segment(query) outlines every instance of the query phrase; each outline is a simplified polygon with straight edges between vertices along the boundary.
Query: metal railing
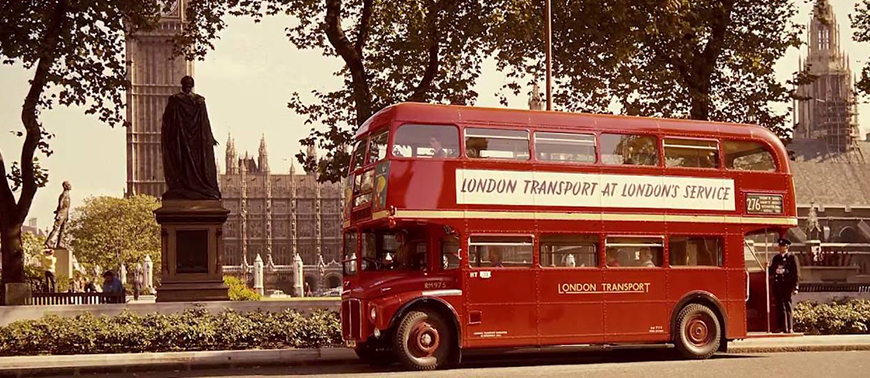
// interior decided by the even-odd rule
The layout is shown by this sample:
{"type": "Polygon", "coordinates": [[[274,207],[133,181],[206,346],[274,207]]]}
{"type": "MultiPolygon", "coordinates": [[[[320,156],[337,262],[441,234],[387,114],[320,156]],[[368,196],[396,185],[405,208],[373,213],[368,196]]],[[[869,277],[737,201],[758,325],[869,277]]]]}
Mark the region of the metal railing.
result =
{"type": "Polygon", "coordinates": [[[110,304],[126,303],[126,296],[122,293],[33,293],[30,300],[27,305],[65,305],[110,304]]]}

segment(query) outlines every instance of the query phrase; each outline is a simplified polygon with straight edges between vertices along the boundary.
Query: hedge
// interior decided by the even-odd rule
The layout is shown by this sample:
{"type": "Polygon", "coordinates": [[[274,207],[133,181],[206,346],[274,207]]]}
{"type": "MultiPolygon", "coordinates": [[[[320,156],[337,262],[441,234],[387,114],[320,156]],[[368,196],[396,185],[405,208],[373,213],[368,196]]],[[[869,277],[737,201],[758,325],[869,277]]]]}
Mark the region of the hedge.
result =
{"type": "Polygon", "coordinates": [[[852,300],[823,304],[810,301],[801,302],[796,305],[794,311],[795,331],[810,334],[863,334],[870,333],[870,301],[862,299],[852,299],[852,300]]]}
{"type": "Polygon", "coordinates": [[[223,279],[224,283],[228,286],[229,290],[228,292],[230,300],[235,301],[257,301],[261,300],[261,295],[246,286],[244,282],[240,278],[233,276],[224,276],[223,279]]]}
{"type": "Polygon", "coordinates": [[[200,306],[177,314],[152,314],[142,315],[126,311],[115,317],[99,316],[88,313],[69,318],[48,315],[40,319],[19,321],[0,327],[0,356],[46,355],[190,351],[282,348],[313,348],[338,346],[341,341],[341,329],[338,315],[335,311],[316,310],[305,316],[293,310],[275,313],[263,311],[244,313],[229,310],[213,315],[200,306]]]}

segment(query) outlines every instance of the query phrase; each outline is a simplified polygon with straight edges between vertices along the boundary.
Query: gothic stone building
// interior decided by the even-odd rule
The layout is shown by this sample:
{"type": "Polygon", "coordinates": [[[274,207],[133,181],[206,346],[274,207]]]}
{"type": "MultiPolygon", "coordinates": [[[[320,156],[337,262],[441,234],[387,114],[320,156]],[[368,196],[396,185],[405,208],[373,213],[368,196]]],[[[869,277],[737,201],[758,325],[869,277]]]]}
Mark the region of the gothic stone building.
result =
{"type": "Polygon", "coordinates": [[[280,290],[287,294],[299,295],[293,292],[292,264],[296,253],[301,256],[304,266],[304,280],[312,291],[341,286],[340,256],[342,213],[342,192],[339,184],[318,183],[314,174],[296,174],[292,164],[289,173],[272,173],[269,167],[265,136],[261,141],[257,160],[247,154],[240,156],[237,152],[231,136],[227,142],[225,173],[220,176],[220,182],[223,206],[231,211],[223,230],[224,244],[222,259],[225,273],[247,277],[252,285],[252,265],[258,256],[264,261],[264,288],[267,293],[271,290],[280,290]],[[324,268],[321,276],[321,257],[324,268]]]}
{"type": "Polygon", "coordinates": [[[865,158],[870,151],[870,142],[859,140],[857,110],[853,94],[853,78],[846,55],[840,49],[839,25],[827,0],[819,0],[814,4],[813,17],[808,29],[808,57],[799,65],[817,78],[813,82],[799,87],[798,92],[802,97],[797,107],[799,121],[795,126],[793,141],[786,148],[795,155],[791,165],[795,186],[799,224],[789,232],[794,250],[802,254],[802,281],[813,283],[833,282],[844,283],[870,283],[870,165],[865,158]]]}

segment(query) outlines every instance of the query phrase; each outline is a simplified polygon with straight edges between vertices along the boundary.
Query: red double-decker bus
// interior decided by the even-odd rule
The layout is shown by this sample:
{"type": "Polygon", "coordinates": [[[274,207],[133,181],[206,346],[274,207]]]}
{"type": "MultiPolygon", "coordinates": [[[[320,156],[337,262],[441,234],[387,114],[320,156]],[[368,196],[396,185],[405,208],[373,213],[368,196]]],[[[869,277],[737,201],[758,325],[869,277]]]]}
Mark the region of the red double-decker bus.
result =
{"type": "Polygon", "coordinates": [[[695,121],[403,103],[386,108],[371,117],[357,133],[351,161],[343,236],[344,275],[341,312],[343,337],[364,360],[373,363],[400,362],[412,369],[433,369],[459,361],[462,350],[584,344],[672,344],[688,358],[706,358],[747,334],[747,280],[744,239],[761,232],[784,235],[788,228],[797,224],[793,184],[785,149],[775,134],[759,126],[695,121]]]}

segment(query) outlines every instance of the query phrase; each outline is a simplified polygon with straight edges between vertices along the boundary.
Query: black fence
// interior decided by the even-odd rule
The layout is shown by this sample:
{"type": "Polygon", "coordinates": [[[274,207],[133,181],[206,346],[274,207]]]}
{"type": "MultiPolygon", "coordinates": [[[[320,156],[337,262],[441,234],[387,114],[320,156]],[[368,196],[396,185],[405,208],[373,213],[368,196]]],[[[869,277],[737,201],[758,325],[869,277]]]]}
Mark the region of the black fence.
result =
{"type": "Polygon", "coordinates": [[[799,292],[847,292],[870,293],[870,284],[866,283],[835,283],[800,283],[799,288],[799,292]]]}
{"type": "Polygon", "coordinates": [[[126,303],[125,295],[121,293],[33,293],[28,304],[31,305],[71,305],[94,304],[109,304],[126,303]]]}

